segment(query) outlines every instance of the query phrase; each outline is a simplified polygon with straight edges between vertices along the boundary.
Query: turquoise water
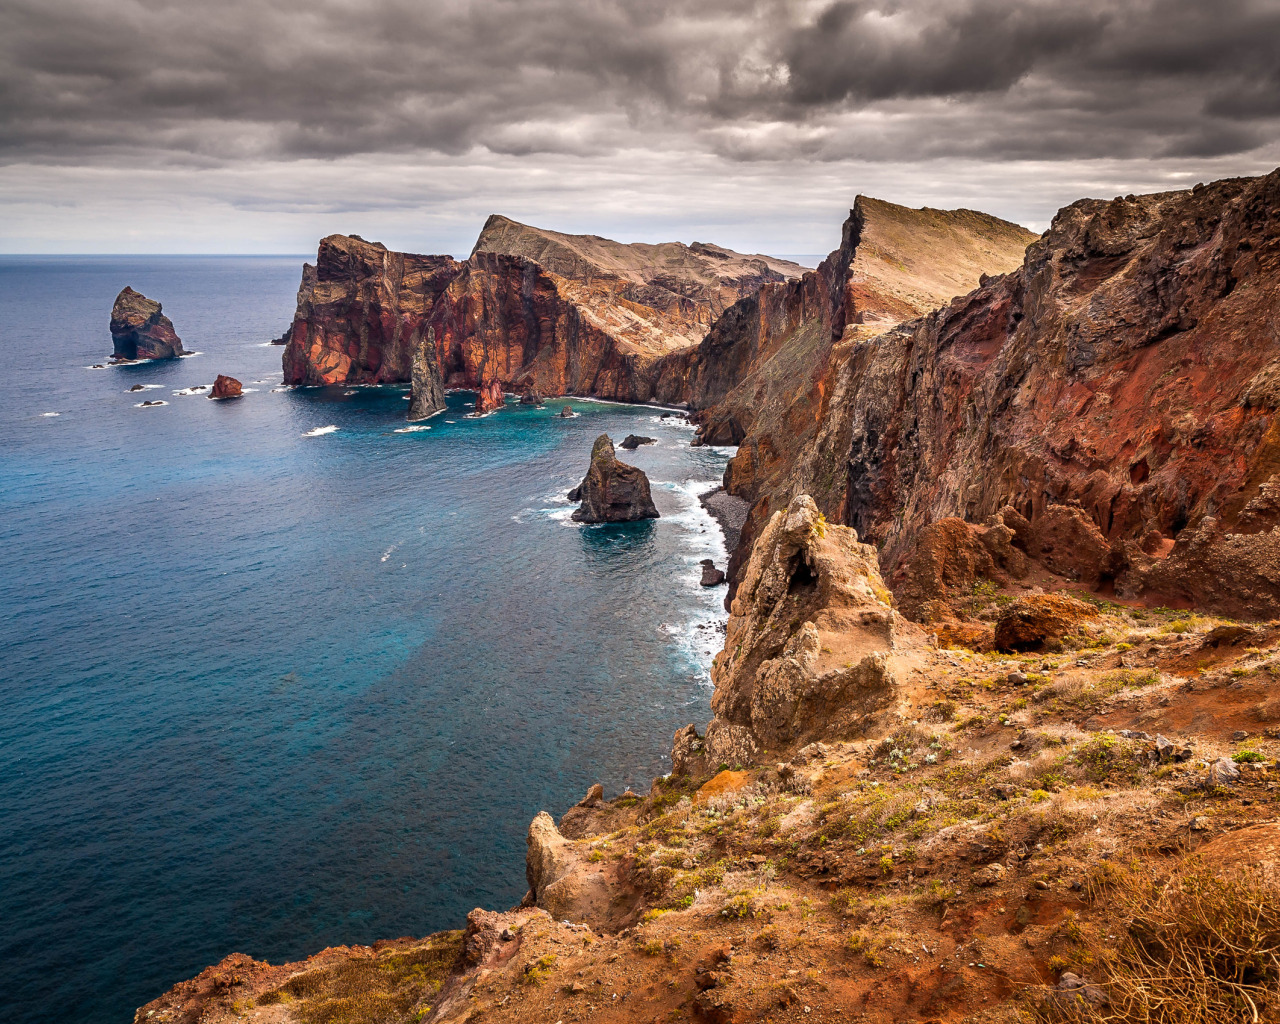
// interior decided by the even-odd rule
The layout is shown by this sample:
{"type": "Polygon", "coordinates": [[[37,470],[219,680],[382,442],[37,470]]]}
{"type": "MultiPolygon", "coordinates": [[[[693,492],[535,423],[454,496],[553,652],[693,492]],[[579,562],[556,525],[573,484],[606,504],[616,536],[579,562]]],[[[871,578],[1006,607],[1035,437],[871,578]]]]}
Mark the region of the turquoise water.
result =
{"type": "Polygon", "coordinates": [[[540,808],[559,813],[597,780],[611,793],[666,772],[672,731],[708,717],[710,655],[719,647],[723,591],[698,587],[700,558],[725,559],[722,538],[694,497],[719,479],[727,451],[688,447],[690,429],[644,408],[572,400],[574,419],[514,405],[485,419],[465,419],[472,395],[458,392],[427,430],[405,430],[403,388],[279,390],[281,349],[262,345],[290,320],[300,258],[0,258],[0,345],[6,376],[0,414],[0,692],[0,976],[7,1021],[127,1021],[137,1005],[235,949],[278,963],[327,946],[457,927],[473,906],[506,908],[523,896],[524,829],[540,808]],[[624,526],[577,527],[562,494],[580,478],[598,433],[647,433],[661,442],[626,456],[650,474],[661,520],[624,526]],[[126,284],[162,301],[193,357],[170,362],[90,370],[112,350],[106,325],[113,296],[126,284]],[[231,403],[174,393],[228,372],[253,390],[231,403]]]}

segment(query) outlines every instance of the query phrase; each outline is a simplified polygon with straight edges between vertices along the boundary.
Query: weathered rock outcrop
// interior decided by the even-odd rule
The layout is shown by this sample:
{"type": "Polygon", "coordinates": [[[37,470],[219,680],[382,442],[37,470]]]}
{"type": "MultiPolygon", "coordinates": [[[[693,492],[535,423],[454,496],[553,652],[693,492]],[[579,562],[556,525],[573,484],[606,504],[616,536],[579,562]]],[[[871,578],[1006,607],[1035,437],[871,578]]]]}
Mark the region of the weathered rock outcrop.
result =
{"type": "Polygon", "coordinates": [[[126,286],[115,299],[110,321],[110,331],[113,343],[113,358],[117,360],[158,359],[174,358],[184,354],[184,349],[171,321],[162,312],[162,305],[126,286]]]}
{"type": "Polygon", "coordinates": [[[531,821],[527,837],[526,874],[531,902],[549,913],[557,920],[566,920],[576,924],[584,923],[597,930],[616,931],[632,923],[640,908],[640,894],[627,878],[630,864],[610,859],[591,861],[586,852],[561,834],[551,816],[543,811],[531,821]]]}
{"type": "Polygon", "coordinates": [[[994,515],[1014,533],[1012,544],[1051,570],[1125,596],[1246,616],[1273,616],[1280,593],[1280,273],[1280,175],[1280,170],[1262,178],[1228,180],[1182,192],[1077,202],[1061,211],[1044,237],[1029,248],[1023,266],[926,316],[841,353],[819,432],[795,463],[788,486],[812,492],[825,513],[882,546],[882,566],[890,576],[912,557],[927,526],[949,516],[984,524],[994,515]]]}
{"type": "Polygon", "coordinates": [[[568,493],[570,501],[580,501],[581,505],[572,517],[575,521],[588,523],[625,522],[660,517],[652,500],[649,482],[643,471],[617,460],[611,439],[602,433],[593,445],[590,467],[581,484],[568,493]]]}
{"type": "Polygon", "coordinates": [[[426,343],[416,346],[411,355],[411,380],[410,403],[407,419],[411,421],[424,420],[446,409],[445,392],[433,335],[429,328],[426,343]]]}
{"type": "Polygon", "coordinates": [[[626,450],[634,450],[643,445],[656,444],[656,439],[650,437],[639,435],[630,434],[621,442],[620,447],[626,450]]]}
{"type": "Polygon", "coordinates": [[[242,385],[240,381],[229,376],[219,374],[216,379],[211,390],[210,398],[217,399],[236,398],[242,396],[242,385]]]}
{"type": "MultiPolygon", "coordinates": [[[[798,265],[765,257],[746,257],[709,245],[625,245],[593,236],[562,235],[492,216],[468,260],[394,253],[354,236],[331,236],[322,240],[315,267],[306,266],[284,358],[285,384],[337,384],[411,381],[416,368],[415,353],[433,347],[441,381],[449,386],[478,389],[495,381],[501,388],[547,396],[577,393],[635,401],[654,398],[658,363],[665,354],[695,345],[722,310],[766,281],[778,282],[802,273],[798,265]]],[[[418,375],[430,391],[429,359],[422,359],[418,375]]],[[[424,398],[419,412],[433,406],[424,398]]]]}
{"type": "Polygon", "coordinates": [[[715,659],[712,670],[714,718],[702,739],[690,727],[677,734],[672,762],[682,771],[748,764],[815,741],[853,737],[897,713],[898,676],[904,652],[923,645],[923,632],[894,611],[891,595],[880,577],[874,547],[859,542],[855,530],[826,523],[809,496],[801,495],[772,516],[757,541],[733,599],[724,650],[715,659]]]}

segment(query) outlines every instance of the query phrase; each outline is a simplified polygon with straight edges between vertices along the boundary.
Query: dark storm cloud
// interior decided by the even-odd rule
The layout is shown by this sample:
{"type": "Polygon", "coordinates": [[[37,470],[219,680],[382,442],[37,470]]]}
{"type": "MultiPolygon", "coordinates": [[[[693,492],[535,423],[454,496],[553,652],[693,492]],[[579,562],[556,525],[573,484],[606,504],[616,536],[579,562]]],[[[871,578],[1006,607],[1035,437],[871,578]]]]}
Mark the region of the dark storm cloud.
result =
{"type": "Polygon", "coordinates": [[[1280,0],[847,0],[807,4],[799,0],[252,0],[8,0],[0,9],[0,157],[10,162],[155,161],[210,163],[416,151],[570,154],[586,158],[633,147],[682,146],[736,159],[917,159],[944,156],[1002,160],[1108,157],[1219,156],[1274,142],[1280,118],[1280,0]]]}

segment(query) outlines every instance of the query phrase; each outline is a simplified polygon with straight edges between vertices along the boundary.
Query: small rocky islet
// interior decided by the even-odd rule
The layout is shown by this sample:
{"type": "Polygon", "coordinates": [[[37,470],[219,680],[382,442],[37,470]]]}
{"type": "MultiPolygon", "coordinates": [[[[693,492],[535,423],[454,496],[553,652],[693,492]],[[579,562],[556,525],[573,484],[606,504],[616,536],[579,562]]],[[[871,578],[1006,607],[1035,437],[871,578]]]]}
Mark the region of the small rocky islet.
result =
{"type": "Polygon", "coordinates": [[[652,499],[650,485],[646,474],[638,468],[617,460],[612,441],[606,433],[596,439],[592,449],[589,468],[582,482],[568,493],[569,500],[582,503],[572,516],[572,520],[583,523],[620,523],[660,518],[652,499]]]}
{"type": "Polygon", "coordinates": [[[112,361],[125,362],[152,359],[172,359],[183,355],[185,351],[170,319],[163,315],[161,303],[154,301],[127,286],[116,296],[111,313],[109,328],[113,344],[112,361]]]}
{"type": "MultiPolygon", "coordinates": [[[[552,399],[572,394],[688,407],[700,444],[737,446],[720,489],[702,500],[738,530],[726,572],[728,625],[712,670],[712,720],[675,733],[670,774],[610,798],[598,784],[557,819],[540,812],[526,833],[527,898],[511,910],[474,910],[456,931],[328,950],[279,967],[236,953],[139,1010],[136,1020],[233,1020],[252,1002],[279,1020],[376,1019],[503,1022],[682,1019],[729,1024],[768,1020],[1146,1022],[1195,1005],[1223,1008],[1178,1019],[1260,1021],[1275,1017],[1280,945],[1280,700],[1280,448],[1280,343],[1266,326],[1280,321],[1280,171],[1157,194],[1069,204],[1041,236],[975,211],[912,210],[859,196],[830,257],[809,273],[730,253],[733,273],[718,279],[699,262],[724,251],[697,245],[669,250],[691,301],[673,305],[640,250],[492,219],[469,261],[395,254],[340,235],[321,242],[321,263],[342,252],[347,277],[302,293],[284,360],[291,383],[407,380],[418,344],[428,370],[451,387],[493,386],[552,399]],[[606,315],[616,294],[636,294],[644,346],[606,315]],[[368,329],[394,309],[408,312],[395,339],[368,329]],[[354,340],[384,338],[376,358],[354,340]]],[[[589,514],[643,511],[648,481],[601,436],[575,498],[589,514]]]]}

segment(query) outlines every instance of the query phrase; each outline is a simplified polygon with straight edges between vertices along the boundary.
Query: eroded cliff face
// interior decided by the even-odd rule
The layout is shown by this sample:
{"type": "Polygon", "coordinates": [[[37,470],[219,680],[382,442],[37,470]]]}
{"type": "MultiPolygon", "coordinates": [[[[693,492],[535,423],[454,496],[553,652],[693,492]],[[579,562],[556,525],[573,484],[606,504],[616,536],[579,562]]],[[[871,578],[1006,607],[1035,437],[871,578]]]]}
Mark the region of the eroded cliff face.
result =
{"type": "Polygon", "coordinates": [[[842,352],[820,429],[796,461],[788,486],[812,493],[827,515],[882,546],[881,564],[891,582],[900,577],[925,527],[946,516],[1009,527],[1017,547],[1052,571],[1128,597],[1255,617],[1273,616],[1280,590],[1280,294],[1280,177],[1280,170],[1263,178],[1229,180],[1183,192],[1075,203],[1060,212],[1047,233],[1029,249],[1022,267],[923,317],[842,352]]]}
{"type": "Polygon", "coordinates": [[[440,296],[464,267],[450,256],[422,256],[392,252],[380,244],[367,242],[357,236],[331,235],[320,241],[316,265],[304,265],[294,321],[289,331],[283,358],[284,383],[293,385],[410,382],[413,374],[413,354],[426,338],[425,324],[440,296]]]}
{"type": "Polygon", "coordinates": [[[843,227],[841,244],[816,270],[795,281],[766,285],[727,311],[696,350],[667,357],[660,370],[657,391],[661,401],[687,401],[696,409],[703,443],[740,445],[725,477],[726,490],[755,504],[730,569],[733,579],[741,571],[754,536],[790,493],[793,473],[805,446],[814,438],[828,414],[834,371],[857,345],[901,321],[933,309],[976,286],[984,276],[1017,268],[1034,235],[1019,226],[976,211],[914,210],[859,195],[843,227]]]}
{"type": "MultiPolygon", "coordinates": [[[[477,389],[491,385],[549,396],[576,393],[632,401],[654,399],[661,357],[696,344],[724,309],[765,282],[780,282],[803,272],[799,265],[765,257],[744,256],[707,244],[626,245],[597,237],[562,235],[491,216],[469,260],[395,253],[350,235],[323,239],[315,267],[306,267],[284,358],[286,384],[337,384],[411,381],[416,370],[422,395],[432,395],[438,369],[439,384],[477,389]]],[[[429,397],[413,404],[417,414],[429,415],[436,403],[429,397]]]]}

